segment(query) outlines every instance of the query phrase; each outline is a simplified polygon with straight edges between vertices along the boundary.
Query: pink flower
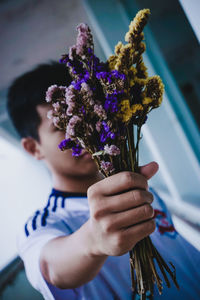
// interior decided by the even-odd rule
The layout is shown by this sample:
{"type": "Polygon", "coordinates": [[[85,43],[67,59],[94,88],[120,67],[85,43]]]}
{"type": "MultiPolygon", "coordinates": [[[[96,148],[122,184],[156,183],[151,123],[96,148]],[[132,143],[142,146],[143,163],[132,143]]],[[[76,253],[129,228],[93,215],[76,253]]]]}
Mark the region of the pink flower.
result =
{"type": "Polygon", "coordinates": [[[66,113],[67,116],[72,116],[73,112],[73,110],[74,106],[68,106],[66,113]]]}
{"type": "Polygon", "coordinates": [[[54,93],[58,88],[58,86],[56,85],[51,85],[48,89],[46,93],[46,102],[51,102],[52,101],[52,97],[54,93]]]}
{"type": "Polygon", "coordinates": [[[55,111],[58,111],[60,107],[60,106],[59,102],[55,102],[57,103],[53,103],[52,105],[55,111]]]}
{"type": "Polygon", "coordinates": [[[81,23],[77,26],[77,30],[80,32],[88,32],[89,28],[87,24],[83,23],[81,23]]]}
{"type": "Polygon", "coordinates": [[[115,145],[111,145],[109,146],[108,144],[104,146],[104,149],[105,153],[111,155],[111,156],[115,156],[120,154],[120,149],[115,145]]]}
{"type": "Polygon", "coordinates": [[[91,97],[93,94],[91,89],[89,85],[85,82],[84,81],[81,85],[81,90],[82,92],[86,92],[87,94],[87,96],[91,97]]]}
{"type": "Polygon", "coordinates": [[[97,120],[96,127],[97,132],[100,132],[101,128],[101,123],[102,122],[98,121],[97,120]]]}
{"type": "Polygon", "coordinates": [[[46,102],[52,102],[54,94],[56,99],[57,95],[57,93],[61,94],[58,96],[64,96],[62,95],[63,93],[64,91],[65,93],[66,87],[63,86],[51,85],[48,89],[46,93],[46,102]]]}
{"type": "Polygon", "coordinates": [[[91,32],[90,34],[90,30],[87,24],[82,23],[77,26],[78,34],[76,42],[76,54],[80,56],[84,56],[84,52],[86,48],[91,47],[92,37],[91,32]]]}
{"type": "Polygon", "coordinates": [[[102,105],[99,105],[95,104],[94,107],[94,112],[101,118],[105,120],[107,118],[105,110],[103,109],[102,105]]]}
{"type": "Polygon", "coordinates": [[[53,117],[52,121],[53,121],[54,126],[56,126],[57,128],[59,121],[59,117],[53,117]]]}
{"type": "Polygon", "coordinates": [[[66,104],[68,104],[70,102],[74,101],[76,96],[75,94],[75,90],[73,86],[74,85],[69,85],[71,86],[67,87],[65,92],[66,104]]]}
{"type": "Polygon", "coordinates": [[[106,172],[113,172],[115,170],[112,163],[110,162],[102,161],[101,164],[101,168],[106,172]]]}
{"type": "Polygon", "coordinates": [[[81,121],[81,118],[75,115],[76,116],[74,116],[70,119],[66,129],[66,133],[69,138],[72,136],[72,137],[75,136],[75,127],[77,123],[81,121]]]}

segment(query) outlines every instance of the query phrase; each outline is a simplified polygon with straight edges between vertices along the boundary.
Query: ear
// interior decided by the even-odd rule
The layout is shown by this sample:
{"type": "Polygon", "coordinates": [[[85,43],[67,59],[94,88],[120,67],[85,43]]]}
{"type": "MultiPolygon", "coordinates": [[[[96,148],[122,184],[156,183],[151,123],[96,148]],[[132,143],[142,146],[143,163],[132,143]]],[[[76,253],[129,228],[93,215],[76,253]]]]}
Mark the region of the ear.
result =
{"type": "Polygon", "coordinates": [[[38,160],[40,160],[44,158],[40,145],[38,141],[31,137],[25,137],[27,138],[22,138],[21,140],[21,144],[25,151],[27,152],[38,160]]]}

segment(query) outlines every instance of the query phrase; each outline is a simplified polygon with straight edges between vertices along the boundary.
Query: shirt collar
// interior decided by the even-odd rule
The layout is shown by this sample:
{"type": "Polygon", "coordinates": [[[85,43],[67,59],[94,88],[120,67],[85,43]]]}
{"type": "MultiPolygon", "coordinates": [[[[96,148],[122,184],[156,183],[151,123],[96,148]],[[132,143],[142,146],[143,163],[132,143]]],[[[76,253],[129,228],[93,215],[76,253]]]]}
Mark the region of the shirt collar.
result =
{"type": "Polygon", "coordinates": [[[85,198],[86,196],[87,198],[87,193],[73,192],[61,191],[54,188],[52,188],[51,195],[52,196],[60,197],[58,196],[60,196],[64,198],[81,197],[79,198],[83,197],[85,198]]]}

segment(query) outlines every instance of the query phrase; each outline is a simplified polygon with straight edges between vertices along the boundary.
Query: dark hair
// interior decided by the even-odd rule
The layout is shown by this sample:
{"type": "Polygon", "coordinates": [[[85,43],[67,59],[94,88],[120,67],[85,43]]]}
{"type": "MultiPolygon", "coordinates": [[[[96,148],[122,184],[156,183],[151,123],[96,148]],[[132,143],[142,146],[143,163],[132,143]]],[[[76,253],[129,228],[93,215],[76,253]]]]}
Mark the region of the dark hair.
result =
{"type": "Polygon", "coordinates": [[[13,124],[21,138],[29,136],[39,141],[38,128],[41,121],[35,106],[45,104],[45,95],[48,87],[54,84],[65,86],[69,85],[71,81],[71,78],[65,65],[55,62],[51,62],[49,63],[39,65],[31,71],[26,73],[14,80],[8,91],[8,97],[7,106],[8,112],[13,124]]]}

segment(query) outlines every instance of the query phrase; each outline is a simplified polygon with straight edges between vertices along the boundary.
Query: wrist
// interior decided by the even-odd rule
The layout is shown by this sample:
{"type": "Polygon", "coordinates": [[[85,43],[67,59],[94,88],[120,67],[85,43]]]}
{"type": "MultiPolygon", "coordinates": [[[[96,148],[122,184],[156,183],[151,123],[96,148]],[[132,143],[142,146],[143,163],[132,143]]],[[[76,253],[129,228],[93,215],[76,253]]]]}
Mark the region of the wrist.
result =
{"type": "Polygon", "coordinates": [[[85,236],[86,250],[86,255],[90,256],[91,257],[97,258],[105,260],[105,259],[109,256],[101,252],[98,246],[96,236],[95,238],[95,234],[92,228],[90,220],[88,220],[84,225],[85,236]]]}

